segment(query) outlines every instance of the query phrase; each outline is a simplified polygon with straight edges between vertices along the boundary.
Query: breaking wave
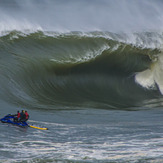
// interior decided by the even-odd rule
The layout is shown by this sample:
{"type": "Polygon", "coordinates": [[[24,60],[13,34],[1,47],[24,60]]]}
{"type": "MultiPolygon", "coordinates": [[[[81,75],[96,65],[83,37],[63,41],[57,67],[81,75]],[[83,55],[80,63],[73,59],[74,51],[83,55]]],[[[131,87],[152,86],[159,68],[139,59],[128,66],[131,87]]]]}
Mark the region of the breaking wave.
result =
{"type": "Polygon", "coordinates": [[[163,83],[162,66],[163,59],[161,49],[163,37],[161,33],[155,32],[133,33],[128,34],[122,33],[118,34],[107,32],[78,32],[62,33],[43,31],[28,31],[24,32],[16,31],[1,32],[0,43],[0,62],[1,68],[0,73],[1,77],[0,81],[1,85],[1,98],[8,102],[27,107],[40,108],[55,109],[74,106],[85,107],[92,107],[112,109],[128,108],[141,106],[154,107],[162,105],[163,83]]]}

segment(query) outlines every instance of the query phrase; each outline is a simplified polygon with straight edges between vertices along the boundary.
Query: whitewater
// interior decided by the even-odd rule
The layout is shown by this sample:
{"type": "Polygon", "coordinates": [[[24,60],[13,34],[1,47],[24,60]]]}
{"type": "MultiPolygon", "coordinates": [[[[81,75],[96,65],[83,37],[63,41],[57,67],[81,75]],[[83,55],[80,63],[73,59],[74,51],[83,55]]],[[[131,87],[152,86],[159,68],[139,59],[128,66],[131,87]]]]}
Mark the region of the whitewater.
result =
{"type": "Polygon", "coordinates": [[[155,1],[149,0],[140,1],[96,0],[92,1],[82,0],[74,1],[58,0],[23,0],[6,1],[0,1],[0,114],[1,118],[9,113],[14,114],[19,110],[27,110],[30,115],[29,124],[41,127],[47,127],[50,129],[45,131],[29,128],[22,128],[6,124],[0,123],[0,162],[25,162],[29,163],[44,162],[62,162],[66,163],[87,162],[93,163],[114,162],[150,162],[163,162],[163,158],[162,154],[163,150],[163,129],[162,125],[163,105],[163,30],[162,11],[163,3],[159,0],[155,1]]]}

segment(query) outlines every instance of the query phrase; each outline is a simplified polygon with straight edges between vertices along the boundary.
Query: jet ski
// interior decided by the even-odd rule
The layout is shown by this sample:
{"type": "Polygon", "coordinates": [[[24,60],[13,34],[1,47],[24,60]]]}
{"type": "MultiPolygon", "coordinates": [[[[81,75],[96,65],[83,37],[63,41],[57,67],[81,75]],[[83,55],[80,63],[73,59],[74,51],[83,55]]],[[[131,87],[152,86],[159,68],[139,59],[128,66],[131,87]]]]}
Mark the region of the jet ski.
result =
{"type": "Polygon", "coordinates": [[[48,128],[42,127],[38,127],[31,125],[30,126],[27,122],[23,121],[17,121],[17,117],[16,119],[15,115],[7,114],[9,115],[7,115],[4,117],[0,119],[0,120],[2,123],[6,123],[16,125],[22,127],[29,127],[42,130],[48,130],[48,128]]]}
{"type": "Polygon", "coordinates": [[[27,124],[24,120],[23,122],[21,121],[17,121],[15,120],[15,116],[10,114],[9,114],[4,117],[0,119],[1,122],[3,123],[7,123],[15,125],[22,127],[28,127],[28,122],[27,124]]]}

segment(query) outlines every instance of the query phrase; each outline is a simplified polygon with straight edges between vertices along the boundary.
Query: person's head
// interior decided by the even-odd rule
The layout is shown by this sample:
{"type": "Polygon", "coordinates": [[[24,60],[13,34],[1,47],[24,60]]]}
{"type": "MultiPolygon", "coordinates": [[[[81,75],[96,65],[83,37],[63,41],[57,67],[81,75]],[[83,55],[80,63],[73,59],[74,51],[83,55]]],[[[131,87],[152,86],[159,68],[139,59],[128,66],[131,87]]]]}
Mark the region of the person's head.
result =
{"type": "Polygon", "coordinates": [[[19,113],[19,111],[16,112],[19,113]]]}
{"type": "Polygon", "coordinates": [[[27,111],[24,112],[27,113],[27,111]]]}

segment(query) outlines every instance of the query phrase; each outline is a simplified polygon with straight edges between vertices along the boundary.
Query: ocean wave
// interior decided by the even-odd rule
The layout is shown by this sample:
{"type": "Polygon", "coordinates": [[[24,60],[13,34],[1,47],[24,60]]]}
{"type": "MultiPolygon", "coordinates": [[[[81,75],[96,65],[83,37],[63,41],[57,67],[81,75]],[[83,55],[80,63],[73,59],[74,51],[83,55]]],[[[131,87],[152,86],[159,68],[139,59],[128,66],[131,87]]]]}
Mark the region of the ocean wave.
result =
{"type": "MultiPolygon", "coordinates": [[[[123,34],[118,34],[107,32],[91,32],[87,33],[79,32],[64,33],[44,32],[39,31],[27,34],[19,31],[12,31],[10,33],[0,37],[1,77],[0,81],[2,85],[1,92],[1,97],[6,100],[17,105],[29,106],[36,108],[44,108],[48,107],[53,109],[57,106],[87,106],[109,108],[125,108],[137,106],[148,105],[147,100],[151,101],[153,99],[161,98],[162,88],[162,80],[157,73],[162,71],[158,68],[161,64],[161,49],[158,41],[155,41],[155,48],[153,45],[152,40],[157,40],[158,35],[161,39],[161,35],[152,33],[135,34],[136,42],[130,40],[123,34]],[[149,70],[156,61],[153,71],[149,72],[149,70]],[[143,38],[146,40],[139,41],[143,38]],[[147,38],[141,36],[143,35],[147,38]]],[[[156,102],[159,106],[161,104],[156,102]]]]}

